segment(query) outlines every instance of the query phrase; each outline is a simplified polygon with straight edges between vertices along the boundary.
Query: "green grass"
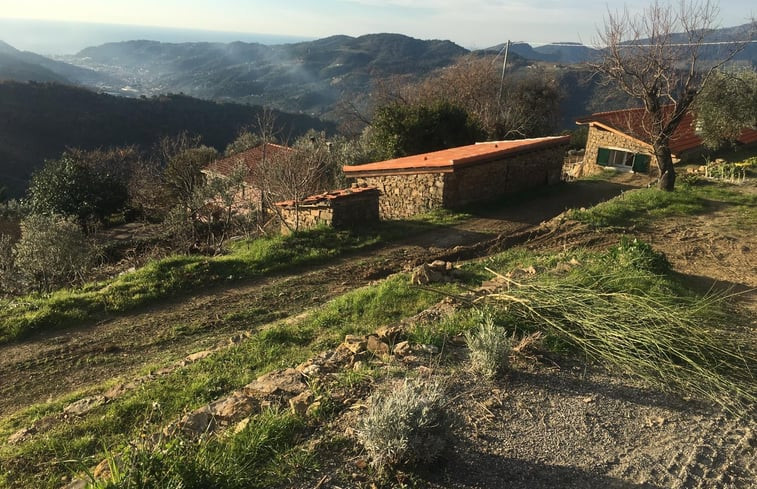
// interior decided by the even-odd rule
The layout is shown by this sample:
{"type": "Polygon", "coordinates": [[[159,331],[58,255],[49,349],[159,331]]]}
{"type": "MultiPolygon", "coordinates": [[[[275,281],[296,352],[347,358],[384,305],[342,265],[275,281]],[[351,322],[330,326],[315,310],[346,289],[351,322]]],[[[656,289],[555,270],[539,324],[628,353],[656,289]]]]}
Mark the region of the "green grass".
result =
{"type": "Polygon", "coordinates": [[[644,227],[652,225],[655,219],[669,217],[704,214],[715,210],[724,205],[735,206],[752,213],[757,205],[757,196],[739,192],[730,185],[717,183],[697,182],[690,184],[681,181],[672,193],[653,188],[638,189],[625,192],[620,196],[585,210],[574,210],[569,213],[569,217],[597,228],[608,227],[619,227],[626,228],[632,226],[644,227]]]}
{"type": "Polygon", "coordinates": [[[119,467],[116,473],[110,480],[97,482],[92,486],[101,489],[163,489],[169,487],[192,489],[216,488],[245,489],[267,488],[295,475],[310,463],[310,456],[301,451],[297,453],[296,446],[307,429],[306,421],[287,412],[268,411],[252,417],[245,429],[221,440],[216,438],[205,441],[197,441],[182,439],[163,440],[155,447],[137,446],[128,447],[118,459],[113,457],[114,466],[119,467]]]}
{"type": "MultiPolygon", "coordinates": [[[[56,487],[71,468],[64,460],[78,461],[77,469],[94,465],[105,455],[105,449],[116,452],[145,432],[154,432],[186,411],[200,406],[250,382],[258,376],[270,370],[292,366],[327,348],[335,346],[348,334],[364,334],[380,326],[417,313],[439,300],[439,294],[410,285],[408,276],[396,276],[376,286],[355,290],[328,303],[303,319],[294,323],[281,322],[253,336],[249,340],[148,383],[97,409],[85,417],[64,422],[18,446],[0,445],[0,465],[4,469],[0,477],[0,487],[56,487]]],[[[43,405],[29,408],[0,423],[0,433],[9,434],[21,427],[28,426],[41,415],[52,411],[43,405]]],[[[444,290],[450,293],[456,292],[452,286],[445,286],[444,290]]],[[[63,404],[59,401],[54,401],[55,411],[63,404]]]]}
{"type": "Polygon", "coordinates": [[[215,257],[196,255],[178,255],[151,262],[142,268],[107,281],[89,284],[77,289],[66,289],[47,294],[32,294],[21,297],[0,299],[0,344],[27,336],[36,331],[64,328],[85,320],[90,321],[108,313],[120,313],[216,284],[228,283],[295,269],[299,267],[317,264],[344,254],[455,222],[467,215],[441,210],[412,220],[387,222],[364,232],[337,231],[329,228],[316,229],[286,236],[276,236],[232,243],[228,254],[215,257]]]}

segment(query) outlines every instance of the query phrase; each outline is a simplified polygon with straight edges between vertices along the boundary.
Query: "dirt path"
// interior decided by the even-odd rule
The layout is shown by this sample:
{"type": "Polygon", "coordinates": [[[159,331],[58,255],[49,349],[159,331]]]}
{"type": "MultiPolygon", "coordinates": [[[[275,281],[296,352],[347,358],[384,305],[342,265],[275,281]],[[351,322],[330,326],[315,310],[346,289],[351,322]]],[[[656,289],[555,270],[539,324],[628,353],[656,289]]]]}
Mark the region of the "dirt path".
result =
{"type": "Polygon", "coordinates": [[[239,331],[248,331],[277,318],[289,316],[323,303],[337,295],[426,260],[430,257],[460,245],[468,245],[497,236],[518,233],[553,217],[568,208],[588,207],[644,182],[629,175],[615,182],[573,182],[539,195],[523,198],[504,207],[478,209],[475,216],[457,225],[434,230],[407,240],[338,259],[327,265],[308,268],[295,273],[211,288],[200,293],[169,301],[134,312],[108,318],[95,324],[87,324],[64,332],[39,336],[20,343],[0,346],[0,410],[8,414],[30,404],[46,401],[106,380],[124,377],[147,365],[159,366],[215,344],[239,331]]]}

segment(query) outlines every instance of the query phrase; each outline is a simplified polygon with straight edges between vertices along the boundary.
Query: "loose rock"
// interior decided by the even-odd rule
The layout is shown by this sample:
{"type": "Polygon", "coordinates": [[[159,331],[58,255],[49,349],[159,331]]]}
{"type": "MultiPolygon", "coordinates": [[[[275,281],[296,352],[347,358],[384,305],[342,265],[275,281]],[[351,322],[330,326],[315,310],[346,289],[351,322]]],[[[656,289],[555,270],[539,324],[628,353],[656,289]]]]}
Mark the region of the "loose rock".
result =
{"type": "Polygon", "coordinates": [[[105,396],[98,395],[95,396],[84,398],[66,406],[63,411],[65,415],[79,416],[83,415],[100,406],[105,404],[107,400],[105,396]]]}
{"type": "Polygon", "coordinates": [[[361,336],[351,335],[346,335],[344,342],[341,345],[353,353],[358,353],[362,351],[366,348],[366,342],[365,338],[361,336]]]}
{"type": "Polygon", "coordinates": [[[292,367],[282,371],[274,371],[260,377],[246,386],[245,391],[267,395],[282,393],[295,395],[304,391],[307,388],[303,381],[302,374],[292,367]]]}
{"type": "Polygon", "coordinates": [[[390,350],[389,346],[384,342],[380,340],[378,336],[374,335],[369,335],[367,342],[367,350],[375,355],[380,357],[389,354],[390,350]]]}
{"type": "Polygon", "coordinates": [[[410,354],[412,350],[408,341],[403,341],[398,343],[394,346],[393,353],[398,356],[404,356],[410,354]]]}
{"type": "Polygon", "coordinates": [[[33,427],[24,428],[14,433],[8,438],[7,442],[11,445],[20,443],[25,441],[30,438],[37,433],[37,429],[33,427]]]}
{"type": "Polygon", "coordinates": [[[301,416],[305,416],[309,407],[312,403],[313,399],[313,394],[309,391],[305,391],[289,400],[289,404],[292,411],[295,415],[301,416]]]}

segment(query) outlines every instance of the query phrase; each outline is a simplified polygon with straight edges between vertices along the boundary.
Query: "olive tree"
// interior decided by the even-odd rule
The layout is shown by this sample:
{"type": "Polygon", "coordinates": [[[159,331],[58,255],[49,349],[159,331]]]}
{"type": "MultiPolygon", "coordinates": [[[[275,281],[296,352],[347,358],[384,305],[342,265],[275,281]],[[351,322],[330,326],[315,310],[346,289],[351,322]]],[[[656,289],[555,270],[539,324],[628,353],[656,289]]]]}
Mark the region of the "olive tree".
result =
{"type": "Polygon", "coordinates": [[[71,218],[58,215],[47,215],[33,214],[21,221],[21,237],[13,249],[14,268],[18,274],[18,279],[24,288],[43,291],[49,291],[55,288],[80,283],[83,279],[84,275],[92,266],[96,255],[93,247],[87,239],[80,226],[71,218]]]}
{"type": "Polygon", "coordinates": [[[60,158],[46,161],[44,166],[32,176],[28,192],[29,202],[33,212],[40,214],[57,214],[76,217],[82,222],[93,220],[101,221],[113,213],[119,211],[125,206],[127,198],[127,190],[126,180],[92,163],[84,153],[77,150],[64,152],[60,158]]]}
{"type": "Polygon", "coordinates": [[[750,70],[738,70],[740,71],[718,72],[711,78],[697,99],[694,108],[696,114],[697,128],[705,144],[712,149],[716,149],[726,143],[735,141],[739,136],[744,128],[757,128],[757,72],[750,70]]]}

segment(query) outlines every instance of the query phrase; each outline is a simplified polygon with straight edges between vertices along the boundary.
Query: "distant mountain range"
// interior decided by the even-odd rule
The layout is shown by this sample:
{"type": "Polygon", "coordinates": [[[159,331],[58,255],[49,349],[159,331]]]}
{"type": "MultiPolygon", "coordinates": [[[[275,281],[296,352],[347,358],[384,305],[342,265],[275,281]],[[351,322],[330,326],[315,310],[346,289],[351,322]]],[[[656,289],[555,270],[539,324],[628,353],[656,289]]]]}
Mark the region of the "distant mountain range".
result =
{"type": "MultiPolygon", "coordinates": [[[[334,109],[339,100],[351,100],[370,91],[376,82],[396,75],[408,80],[418,79],[441,67],[448,66],[470,51],[449,41],[416,39],[398,34],[372,34],[358,37],[334,36],[313,41],[273,45],[240,42],[224,43],[197,42],[187,43],[168,43],[153,41],[125,41],[86,48],[75,55],[59,57],[55,60],[15,49],[4,43],[0,45],[0,79],[51,81],[84,85],[106,93],[135,97],[171,93],[182,93],[201,98],[272,106],[282,110],[335,118],[334,109]]],[[[543,62],[565,65],[581,64],[596,57],[599,51],[577,43],[558,43],[533,47],[522,43],[513,43],[510,48],[510,61],[515,65],[543,62]]],[[[708,35],[707,41],[714,42],[744,38],[749,32],[747,25],[716,30],[708,35]]],[[[754,64],[757,60],[757,42],[749,45],[735,58],[754,64]]],[[[703,60],[718,56],[723,46],[707,46],[703,52],[703,60]]],[[[477,52],[481,54],[495,54],[501,51],[502,45],[477,52]]],[[[674,41],[685,41],[680,34],[674,41]]]]}
{"type": "Polygon", "coordinates": [[[129,90],[142,94],[181,92],[202,98],[221,99],[275,106],[283,110],[321,115],[327,112],[343,97],[369,91],[374,81],[396,75],[418,77],[451,63],[469,51],[449,41],[424,41],[396,34],[377,34],[358,37],[335,36],[308,42],[270,46],[256,43],[162,43],[151,41],[133,41],[107,44],[82,50],[76,56],[64,58],[71,63],[114,75],[122,79],[129,90]]]}
{"type": "Polygon", "coordinates": [[[21,51],[0,40],[0,80],[55,82],[88,86],[94,86],[121,83],[106,73],[99,73],[89,69],[58,61],[27,51],[21,51]]]}
{"type": "MultiPolygon", "coordinates": [[[[526,43],[513,42],[510,47],[510,51],[530,61],[540,61],[567,64],[576,64],[588,62],[595,60],[600,56],[602,51],[580,43],[564,42],[542,45],[534,47],[526,43]]],[[[704,42],[709,43],[714,43],[737,40],[757,40],[757,33],[750,31],[750,24],[713,30],[706,36],[704,42]]],[[[730,46],[726,45],[705,45],[701,51],[701,60],[720,59],[730,46]]],[[[757,63],[757,43],[748,43],[743,50],[734,56],[734,61],[745,61],[753,64],[757,63]]],[[[686,34],[674,34],[671,39],[671,43],[684,43],[688,41],[686,34]]],[[[504,46],[504,43],[485,50],[491,52],[500,52],[504,46]]],[[[646,43],[650,40],[644,39],[640,43],[646,43]]]]}

